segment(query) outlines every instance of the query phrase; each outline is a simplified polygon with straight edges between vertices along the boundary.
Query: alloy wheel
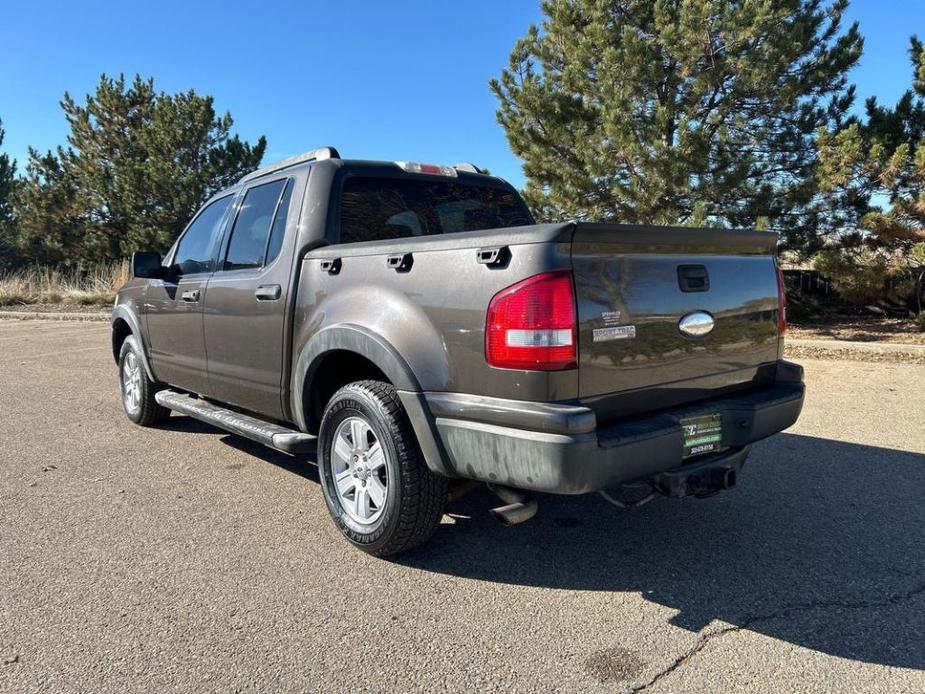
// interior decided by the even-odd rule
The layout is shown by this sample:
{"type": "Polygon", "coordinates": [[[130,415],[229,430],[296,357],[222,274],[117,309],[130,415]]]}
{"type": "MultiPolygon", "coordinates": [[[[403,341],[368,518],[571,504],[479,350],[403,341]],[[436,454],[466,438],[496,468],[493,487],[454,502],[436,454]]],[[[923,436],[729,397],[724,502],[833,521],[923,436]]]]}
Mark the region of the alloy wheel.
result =
{"type": "Polygon", "coordinates": [[[383,513],[388,496],[389,484],[385,453],[377,436],[367,421],[360,417],[352,416],[343,420],[337,428],[331,450],[331,469],[337,499],[346,514],[357,523],[364,525],[375,523],[383,513]]]}

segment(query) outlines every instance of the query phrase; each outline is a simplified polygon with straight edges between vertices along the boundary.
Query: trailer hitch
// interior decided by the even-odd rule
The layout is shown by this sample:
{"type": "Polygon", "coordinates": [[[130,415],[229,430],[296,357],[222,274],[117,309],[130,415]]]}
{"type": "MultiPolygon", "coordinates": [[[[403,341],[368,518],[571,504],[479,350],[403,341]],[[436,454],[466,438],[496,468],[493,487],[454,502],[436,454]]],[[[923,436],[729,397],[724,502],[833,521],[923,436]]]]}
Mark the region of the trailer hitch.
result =
{"type": "Polygon", "coordinates": [[[744,455],[730,455],[730,453],[746,452],[745,447],[732,451],[726,451],[719,457],[712,457],[702,461],[681,466],[652,476],[650,481],[654,489],[664,496],[672,498],[681,498],[689,496],[703,498],[734,487],[745,457],[744,455]]]}

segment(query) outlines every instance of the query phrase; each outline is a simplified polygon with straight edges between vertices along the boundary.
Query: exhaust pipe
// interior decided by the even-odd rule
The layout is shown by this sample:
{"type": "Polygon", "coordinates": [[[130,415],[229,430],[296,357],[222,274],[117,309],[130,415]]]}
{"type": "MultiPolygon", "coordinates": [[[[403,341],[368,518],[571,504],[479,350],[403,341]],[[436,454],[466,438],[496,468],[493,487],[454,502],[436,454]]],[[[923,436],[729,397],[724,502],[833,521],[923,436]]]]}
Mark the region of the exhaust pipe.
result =
{"type": "Polygon", "coordinates": [[[531,495],[524,491],[489,483],[488,488],[507,504],[489,510],[490,515],[503,524],[508,526],[522,523],[534,517],[538,509],[537,501],[531,495]]]}
{"type": "Polygon", "coordinates": [[[534,498],[525,503],[516,503],[494,508],[489,511],[493,518],[508,526],[522,523],[534,517],[538,509],[538,505],[534,498]]]}

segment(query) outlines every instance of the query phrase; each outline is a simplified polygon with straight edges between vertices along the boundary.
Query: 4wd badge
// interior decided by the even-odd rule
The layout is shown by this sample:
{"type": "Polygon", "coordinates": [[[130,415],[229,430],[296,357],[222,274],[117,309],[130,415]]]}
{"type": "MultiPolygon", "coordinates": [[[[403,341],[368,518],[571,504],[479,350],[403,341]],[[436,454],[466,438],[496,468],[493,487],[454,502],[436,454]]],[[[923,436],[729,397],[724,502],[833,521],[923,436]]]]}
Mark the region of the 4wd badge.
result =
{"type": "Polygon", "coordinates": [[[636,338],[636,325],[625,325],[623,326],[618,326],[593,329],[593,342],[601,342],[624,339],[636,338]]]}

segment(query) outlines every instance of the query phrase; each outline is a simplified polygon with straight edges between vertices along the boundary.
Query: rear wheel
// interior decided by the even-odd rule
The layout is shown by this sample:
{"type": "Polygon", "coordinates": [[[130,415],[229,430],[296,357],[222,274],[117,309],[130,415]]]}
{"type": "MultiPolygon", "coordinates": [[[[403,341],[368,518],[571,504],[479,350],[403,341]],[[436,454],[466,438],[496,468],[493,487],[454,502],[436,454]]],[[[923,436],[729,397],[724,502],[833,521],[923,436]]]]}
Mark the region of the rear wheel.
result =
{"type": "Polygon", "coordinates": [[[148,379],[137,340],[134,336],[128,336],[122,344],[119,363],[120,387],[123,407],[129,419],[142,426],[151,426],[165,419],[169,414],[169,410],[159,405],[155,399],[156,385],[148,379]]]}
{"type": "Polygon", "coordinates": [[[332,397],[324,413],[319,432],[319,467],[322,489],[329,512],[338,528],[352,544],[373,555],[384,556],[408,550],[428,540],[439,524],[446,498],[446,479],[433,473],[427,468],[410,423],[393,387],[385,382],[363,381],[345,386],[332,397]]]}

